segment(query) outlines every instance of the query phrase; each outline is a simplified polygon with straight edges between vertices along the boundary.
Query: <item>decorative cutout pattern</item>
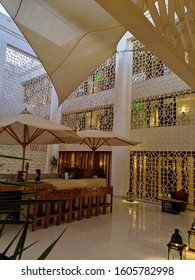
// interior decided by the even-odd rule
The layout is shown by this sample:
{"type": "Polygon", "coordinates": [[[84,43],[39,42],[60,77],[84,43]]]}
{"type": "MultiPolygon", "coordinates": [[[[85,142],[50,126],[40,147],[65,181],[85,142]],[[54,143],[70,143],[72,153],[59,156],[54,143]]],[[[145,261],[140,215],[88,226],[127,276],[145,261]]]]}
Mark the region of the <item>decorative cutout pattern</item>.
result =
{"type": "Polygon", "coordinates": [[[76,111],[68,113],[64,113],[62,114],[61,123],[67,126],[69,126],[77,130],[95,129],[108,130],[106,131],[112,130],[113,126],[113,105],[107,105],[107,106],[95,108],[88,109],[80,111],[76,111]]]}
{"type": "MultiPolygon", "coordinates": [[[[11,47],[7,46],[5,57],[1,95],[1,100],[0,109],[1,115],[12,114],[21,112],[25,107],[33,113],[48,119],[50,114],[51,94],[52,85],[42,65],[37,58],[36,58],[11,47]]],[[[30,167],[29,172],[33,172],[37,167],[37,163],[44,168],[46,160],[47,145],[41,145],[31,144],[26,148],[27,158],[36,158],[36,161],[30,161],[30,167]]],[[[1,153],[8,155],[17,156],[22,155],[22,151],[21,146],[17,145],[16,146],[2,145],[0,147],[1,153]]],[[[6,159],[2,162],[6,163],[1,167],[1,172],[7,172],[7,168],[9,165],[9,171],[15,173],[21,165],[20,161],[6,159]]]]}
{"type": "Polygon", "coordinates": [[[109,58],[93,72],[89,75],[87,79],[85,79],[81,85],[74,90],[68,98],[70,98],[82,96],[88,94],[96,93],[114,88],[115,84],[115,71],[116,57],[114,54],[113,56],[109,58]]]}
{"type": "Polygon", "coordinates": [[[142,45],[139,41],[135,41],[133,45],[133,63],[132,68],[133,82],[139,82],[150,79],[167,75],[171,73],[170,69],[159,59],[153,54],[149,51],[140,51],[138,50],[144,48],[143,43],[142,45]]]}
{"type": "Polygon", "coordinates": [[[136,50],[145,46],[136,41],[134,44],[133,61],[133,95],[131,109],[131,134],[141,138],[139,139],[145,144],[138,147],[130,152],[130,186],[138,198],[152,200],[164,196],[168,196],[170,191],[178,190],[184,188],[189,194],[189,202],[193,204],[195,200],[194,181],[194,174],[195,154],[192,147],[189,146],[190,141],[186,144],[186,135],[192,139],[193,132],[195,121],[195,93],[188,88],[183,82],[152,54],[147,51],[138,51],[136,50]]]}
{"type": "Polygon", "coordinates": [[[50,118],[51,95],[52,88],[52,84],[47,74],[42,75],[34,78],[26,81],[27,82],[21,83],[24,88],[24,102],[32,106],[35,114],[45,118],[48,119],[50,118]]]}

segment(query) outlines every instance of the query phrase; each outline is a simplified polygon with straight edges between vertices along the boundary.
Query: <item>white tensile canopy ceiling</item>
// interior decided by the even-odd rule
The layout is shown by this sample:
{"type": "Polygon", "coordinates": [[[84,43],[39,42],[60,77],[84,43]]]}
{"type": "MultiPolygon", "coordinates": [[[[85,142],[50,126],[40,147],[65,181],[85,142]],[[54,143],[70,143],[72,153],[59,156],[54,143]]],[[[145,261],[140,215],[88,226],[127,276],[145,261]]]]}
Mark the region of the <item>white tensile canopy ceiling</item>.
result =
{"type": "Polygon", "coordinates": [[[101,64],[116,51],[116,45],[128,29],[147,49],[152,52],[159,58],[188,85],[195,90],[195,0],[80,0],[0,0],[4,7],[8,12],[24,35],[36,53],[51,79],[56,90],[60,105],[79,84],[101,64]]]}
{"type": "Polygon", "coordinates": [[[187,84],[194,90],[195,88],[195,0],[116,0],[112,1],[108,0],[96,0],[103,8],[136,37],[147,49],[155,54],[159,58],[176,74],[187,84]]]}
{"type": "Polygon", "coordinates": [[[127,30],[123,27],[98,4],[93,0],[16,0],[4,0],[0,2],[8,12],[28,41],[46,70],[56,90],[60,105],[71,92],[93,71],[115,52],[117,43],[127,30]]]}

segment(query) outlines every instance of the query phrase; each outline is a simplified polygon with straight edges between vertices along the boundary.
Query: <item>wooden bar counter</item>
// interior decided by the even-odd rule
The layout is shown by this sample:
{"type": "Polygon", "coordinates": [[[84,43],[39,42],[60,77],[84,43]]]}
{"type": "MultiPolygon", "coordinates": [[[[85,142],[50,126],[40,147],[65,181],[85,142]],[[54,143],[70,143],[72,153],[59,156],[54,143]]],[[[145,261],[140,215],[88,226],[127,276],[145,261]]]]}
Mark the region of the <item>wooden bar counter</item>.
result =
{"type": "Polygon", "coordinates": [[[49,190],[53,188],[53,185],[47,182],[35,182],[17,183],[17,184],[14,182],[0,182],[0,192],[4,192],[19,191],[25,192],[28,191],[45,190],[49,190]]]}
{"type": "Polygon", "coordinates": [[[93,215],[106,214],[108,208],[110,213],[112,212],[112,207],[113,187],[106,185],[106,178],[84,178],[82,179],[58,179],[46,180],[39,182],[29,182],[18,184],[20,183],[14,182],[9,184],[8,182],[0,183],[0,215],[6,213],[11,213],[11,223],[16,222],[18,223],[23,221],[23,216],[27,217],[32,223],[32,231],[39,225],[38,220],[45,228],[49,226],[50,223],[58,225],[62,222],[71,222],[73,218],[79,220],[87,216],[88,218],[93,215]],[[20,215],[22,211],[24,215],[20,215]]]}

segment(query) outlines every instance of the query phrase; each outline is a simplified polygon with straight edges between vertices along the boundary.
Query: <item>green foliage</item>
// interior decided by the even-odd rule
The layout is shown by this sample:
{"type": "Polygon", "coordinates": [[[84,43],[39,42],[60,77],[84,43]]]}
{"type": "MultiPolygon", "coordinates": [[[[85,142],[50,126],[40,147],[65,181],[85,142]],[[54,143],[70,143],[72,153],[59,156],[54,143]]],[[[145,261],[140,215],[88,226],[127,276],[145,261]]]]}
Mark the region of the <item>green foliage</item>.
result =
{"type": "MultiPolygon", "coordinates": [[[[23,252],[28,249],[39,241],[36,241],[26,247],[25,248],[25,243],[28,231],[29,221],[25,214],[24,216],[20,210],[22,205],[27,205],[41,202],[41,200],[38,200],[35,202],[32,200],[27,199],[27,200],[19,198],[17,193],[5,192],[6,193],[1,193],[0,198],[0,214],[7,213],[7,214],[4,220],[0,219],[0,239],[5,233],[6,235],[5,229],[6,225],[11,223],[15,224],[22,224],[20,229],[4,250],[0,254],[0,260],[21,260],[23,252]],[[19,212],[25,218],[24,221],[12,220],[9,220],[13,212],[19,212]],[[7,254],[12,250],[13,254],[7,254]]],[[[49,254],[55,245],[67,229],[69,227],[67,226],[58,237],[46,249],[38,258],[38,260],[44,260],[49,254]]],[[[28,191],[23,193],[23,197],[25,195],[33,194],[35,192],[28,191]]]]}
{"type": "MultiPolygon", "coordinates": [[[[0,158],[6,158],[10,159],[23,160],[23,157],[21,157],[6,155],[0,154],[0,158]]],[[[31,160],[26,158],[25,158],[25,160],[31,160]]]]}
{"type": "Polygon", "coordinates": [[[56,155],[52,155],[50,161],[50,165],[52,168],[56,168],[58,163],[58,161],[56,157],[54,156],[56,155]]]}
{"type": "Polygon", "coordinates": [[[39,260],[44,260],[49,254],[55,245],[67,229],[69,227],[67,226],[55,241],[44,251],[38,259],[39,260]]]}
{"type": "MultiPolygon", "coordinates": [[[[21,260],[23,252],[31,247],[36,243],[39,241],[36,241],[25,247],[25,243],[27,235],[28,229],[29,221],[27,218],[26,220],[24,223],[24,224],[18,232],[10,242],[0,255],[0,260],[21,260]],[[15,247],[13,254],[10,256],[8,256],[8,252],[14,245],[15,247]],[[17,242],[16,244],[14,243],[17,242]]],[[[67,229],[69,227],[67,226],[57,238],[38,258],[38,260],[42,260],[46,259],[49,254],[55,245],[67,229]]],[[[0,238],[5,234],[4,229],[7,223],[9,214],[3,222],[0,228],[0,238]]]]}

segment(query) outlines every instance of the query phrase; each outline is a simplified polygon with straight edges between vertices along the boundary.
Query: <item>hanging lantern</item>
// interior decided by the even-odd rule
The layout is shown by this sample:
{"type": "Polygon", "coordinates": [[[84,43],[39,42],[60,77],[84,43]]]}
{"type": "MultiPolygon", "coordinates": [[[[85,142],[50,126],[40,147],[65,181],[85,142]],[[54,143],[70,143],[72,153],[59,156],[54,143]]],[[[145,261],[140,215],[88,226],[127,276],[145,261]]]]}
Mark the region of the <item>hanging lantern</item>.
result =
{"type": "Polygon", "coordinates": [[[134,195],[131,187],[130,187],[127,193],[127,201],[132,202],[134,201],[134,195]]]}
{"type": "Polygon", "coordinates": [[[188,250],[194,252],[195,252],[195,218],[194,221],[191,226],[191,228],[188,232],[188,250]]]}
{"type": "Polygon", "coordinates": [[[172,235],[171,240],[167,245],[168,247],[168,260],[182,260],[186,259],[186,249],[187,245],[183,243],[183,241],[181,235],[179,233],[179,229],[175,229],[175,233],[172,235]]]}

